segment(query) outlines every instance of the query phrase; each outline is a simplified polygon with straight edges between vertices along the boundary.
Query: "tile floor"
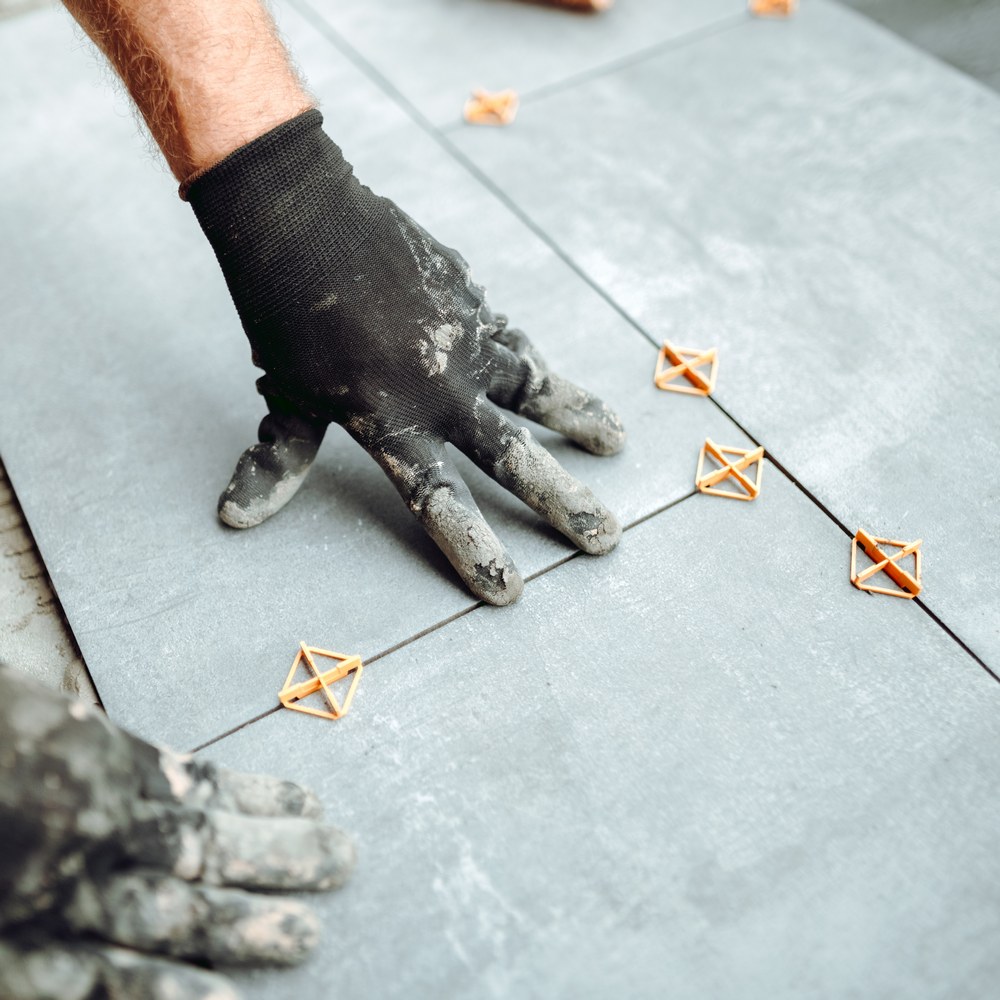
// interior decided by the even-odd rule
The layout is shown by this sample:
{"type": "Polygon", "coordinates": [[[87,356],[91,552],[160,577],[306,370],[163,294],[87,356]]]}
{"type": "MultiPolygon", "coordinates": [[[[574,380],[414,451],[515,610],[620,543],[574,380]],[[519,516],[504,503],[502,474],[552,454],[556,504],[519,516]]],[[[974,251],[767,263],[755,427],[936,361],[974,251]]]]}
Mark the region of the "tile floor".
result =
{"type": "Polygon", "coordinates": [[[57,10],[12,18],[0,32],[1,132],[15,137],[0,160],[1,294],[8,322],[0,378],[0,452],[106,710],[143,735],[187,748],[209,742],[216,759],[311,781],[361,842],[363,863],[348,889],[322,901],[332,952],[294,974],[244,976],[247,995],[360,996],[983,996],[996,977],[998,731],[1000,474],[990,462],[1000,431],[992,390],[1000,367],[997,343],[1000,99],[839,6],[808,0],[791,22],[752,21],[737,1],[620,3],[604,17],[572,16],[509,0],[296,0],[278,5],[282,27],[358,174],[464,253],[493,298],[566,372],[618,405],[632,434],[625,454],[603,461],[544,438],[631,526],[614,556],[580,558],[477,472],[469,475],[483,508],[531,579],[521,605],[504,611],[474,605],[371,464],[342,435],[332,434],[304,491],[280,517],[245,535],[222,529],[213,502],[261,415],[245,345],[206,244],[89,50],[57,10]],[[351,715],[335,726],[269,710],[299,638],[362,654],[369,663],[351,715]],[[911,603],[862,595],[847,583],[848,533],[856,527],[926,539],[925,598],[911,603]],[[753,505],[689,494],[699,444],[706,434],[727,445],[761,441],[773,456],[753,505]],[[664,336],[722,350],[716,402],[659,393],[650,383],[657,342],[664,336]],[[468,89],[514,85],[526,95],[517,125],[505,131],[462,128],[455,120],[468,89]]]}
{"type": "Polygon", "coordinates": [[[698,495],[628,531],[617,558],[593,563],[578,559],[535,580],[514,610],[478,609],[375,664],[364,674],[352,714],[330,726],[284,711],[243,729],[210,749],[223,762],[307,776],[362,847],[360,867],[349,887],[319,903],[332,951],[299,972],[242,977],[249,997],[323,997],[332,984],[343,997],[743,997],[973,997],[986,994],[1000,967],[993,941],[1000,865],[996,850],[1000,686],[911,602],[865,597],[843,586],[845,538],[839,528],[784,477],[769,470],[759,502],[744,504],[698,495]]]}

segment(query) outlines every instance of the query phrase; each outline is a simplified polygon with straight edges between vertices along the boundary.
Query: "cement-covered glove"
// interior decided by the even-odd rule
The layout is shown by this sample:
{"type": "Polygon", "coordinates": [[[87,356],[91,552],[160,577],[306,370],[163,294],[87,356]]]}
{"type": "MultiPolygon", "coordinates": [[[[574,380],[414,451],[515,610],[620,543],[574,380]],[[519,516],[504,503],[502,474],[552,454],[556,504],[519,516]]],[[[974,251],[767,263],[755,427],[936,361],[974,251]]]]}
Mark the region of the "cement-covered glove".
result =
{"type": "Polygon", "coordinates": [[[328,889],[342,884],[354,861],[353,845],[343,833],[320,822],[320,805],[313,794],[290,782],[222,770],[152,746],[115,727],[97,708],[50,693],[0,666],[0,995],[6,1000],[66,1000],[171,998],[229,1000],[238,994],[225,977],[190,964],[188,960],[215,965],[292,964],[303,960],[318,938],[318,919],[304,903],[273,892],[328,889]]]}
{"type": "Polygon", "coordinates": [[[216,253],[258,364],[266,373],[257,383],[270,411],[261,424],[258,443],[244,453],[220,502],[220,517],[233,527],[253,527],[282,507],[299,488],[330,421],[342,424],[381,466],[418,519],[474,593],[493,604],[506,604],[518,598],[524,584],[513,562],[481,514],[444,446],[450,442],[581,548],[592,555],[609,552],[621,537],[615,517],[500,408],[505,408],[561,432],[596,455],[619,451],[625,438],[619,419],[599,400],[551,372],[525,336],[488,309],[483,289],[470,281],[468,265],[456,252],[440,245],[392,202],[361,186],[336,145],[323,132],[320,112],[308,111],[238,150],[193,181],[185,193],[216,253]]]}

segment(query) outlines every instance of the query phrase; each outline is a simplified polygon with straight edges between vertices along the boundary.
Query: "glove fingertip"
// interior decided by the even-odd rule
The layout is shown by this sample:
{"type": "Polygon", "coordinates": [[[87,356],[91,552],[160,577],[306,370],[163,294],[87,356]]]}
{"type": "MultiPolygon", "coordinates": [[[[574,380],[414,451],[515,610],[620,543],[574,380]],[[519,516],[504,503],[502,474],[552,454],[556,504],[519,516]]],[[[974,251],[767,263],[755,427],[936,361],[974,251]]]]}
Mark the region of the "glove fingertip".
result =
{"type": "Polygon", "coordinates": [[[255,527],[275,514],[290,501],[304,481],[308,466],[300,472],[285,471],[280,477],[275,477],[244,456],[226,489],[218,499],[218,517],[228,526],[239,529],[255,527]]]}
{"type": "Polygon", "coordinates": [[[607,457],[617,454],[624,448],[627,436],[625,430],[617,416],[609,411],[609,416],[584,441],[578,442],[594,455],[607,457]]]}
{"type": "Polygon", "coordinates": [[[523,593],[524,580],[514,564],[509,562],[498,568],[493,562],[488,566],[477,565],[472,568],[475,577],[466,576],[466,580],[476,596],[494,606],[508,606],[519,600],[523,593]]]}

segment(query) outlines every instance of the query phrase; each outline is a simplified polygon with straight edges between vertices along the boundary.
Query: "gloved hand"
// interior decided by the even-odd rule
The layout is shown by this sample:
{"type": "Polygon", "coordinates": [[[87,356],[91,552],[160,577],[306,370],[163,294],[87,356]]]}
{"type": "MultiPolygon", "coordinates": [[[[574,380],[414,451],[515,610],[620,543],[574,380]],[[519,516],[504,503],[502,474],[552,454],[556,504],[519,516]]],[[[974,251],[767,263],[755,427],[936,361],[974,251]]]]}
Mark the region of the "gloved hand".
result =
{"type": "Polygon", "coordinates": [[[320,821],[320,805],[313,794],[292,783],[222,770],[148,744],[113,726],[97,708],[52,694],[0,666],[0,942],[0,995],[6,1000],[90,1000],[94,997],[228,1000],[238,995],[227,979],[187,963],[186,959],[233,965],[299,963],[318,938],[318,918],[303,902],[259,892],[331,889],[343,883],[354,861],[354,849],[345,835],[320,821]]]}
{"type": "Polygon", "coordinates": [[[621,449],[625,437],[619,419],[598,399],[552,373],[525,336],[487,308],[483,289],[470,281],[468,265],[457,253],[439,244],[389,200],[378,197],[356,180],[350,166],[323,130],[321,113],[310,110],[246,145],[198,177],[183,189],[216,253],[258,364],[266,373],[257,383],[271,411],[259,428],[259,442],[244,453],[220,502],[220,517],[235,528],[255,526],[287,503],[301,484],[330,421],[340,423],[372,455],[472,591],[493,604],[507,604],[519,597],[524,584],[513,562],[481,514],[444,447],[449,441],[587,553],[604,554],[616,545],[622,532],[614,516],[502,410],[501,406],[562,433],[595,454],[611,454],[621,449]]]}

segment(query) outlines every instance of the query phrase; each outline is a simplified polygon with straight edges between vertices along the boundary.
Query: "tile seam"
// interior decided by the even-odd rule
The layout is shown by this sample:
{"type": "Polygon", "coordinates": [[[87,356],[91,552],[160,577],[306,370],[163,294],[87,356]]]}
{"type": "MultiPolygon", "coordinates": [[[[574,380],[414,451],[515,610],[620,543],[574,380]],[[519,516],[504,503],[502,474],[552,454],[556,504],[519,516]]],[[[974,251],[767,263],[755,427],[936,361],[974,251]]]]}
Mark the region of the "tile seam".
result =
{"type": "MultiPolygon", "coordinates": [[[[725,15],[713,21],[605,63],[520,93],[519,100],[522,105],[544,99],[579,85],[608,76],[668,53],[676,51],[739,26],[745,25],[752,18],[745,10],[734,14],[725,15]]],[[[448,133],[467,127],[461,120],[435,126],[441,133],[448,133]]]]}
{"type": "MultiPolygon", "coordinates": [[[[550,83],[540,85],[519,95],[521,102],[534,101],[565,90],[584,82],[606,76],[666,53],[677,50],[730,29],[750,22],[754,20],[744,9],[734,13],[721,16],[712,21],[633,52],[550,83]]],[[[462,126],[461,121],[438,125],[427,116],[358,49],[311,4],[310,0],[288,0],[290,6],[299,12],[312,26],[394,101],[413,120],[424,129],[439,135],[462,126]]]]}
{"type": "MultiPolygon", "coordinates": [[[[435,633],[484,606],[484,602],[478,601],[468,607],[373,655],[364,661],[366,666],[385,658],[435,633]]],[[[815,496],[764,446],[766,457],[782,476],[849,538],[853,536],[845,524],[815,496]]],[[[1000,683],[1000,676],[919,597],[912,602],[917,606],[994,680],[1000,683]]],[[[280,711],[281,706],[275,706],[194,747],[190,752],[197,753],[280,711]]],[[[623,525],[623,533],[659,516],[697,495],[697,489],[692,490],[623,525]]],[[[583,555],[580,551],[575,551],[525,577],[525,585],[547,575],[583,555]]],[[[718,401],[710,397],[712,403],[755,445],[760,446],[761,442],[735,419],[718,401]]]]}
{"type": "MultiPolygon", "coordinates": [[[[366,667],[399,651],[444,628],[486,605],[482,600],[477,602],[431,625],[417,633],[363,660],[366,667]]],[[[201,743],[188,752],[197,753],[281,710],[281,706],[277,705],[229,729],[224,732],[201,743]]],[[[642,515],[622,527],[624,533],[662,514],[696,495],[697,489],[692,490],[642,515]]],[[[541,577],[545,576],[583,555],[578,549],[525,577],[524,581],[526,585],[541,577]]]]}
{"type": "MultiPolygon", "coordinates": [[[[777,459],[767,446],[752,433],[714,397],[708,397],[714,406],[757,446],[764,446],[765,456],[784,477],[809,500],[850,539],[854,537],[853,532],[834,512],[806,487],[781,461],[777,459]]],[[[1000,677],[971,646],[922,599],[918,597],[913,599],[913,603],[918,607],[994,680],[1000,683],[1000,677]]]]}

